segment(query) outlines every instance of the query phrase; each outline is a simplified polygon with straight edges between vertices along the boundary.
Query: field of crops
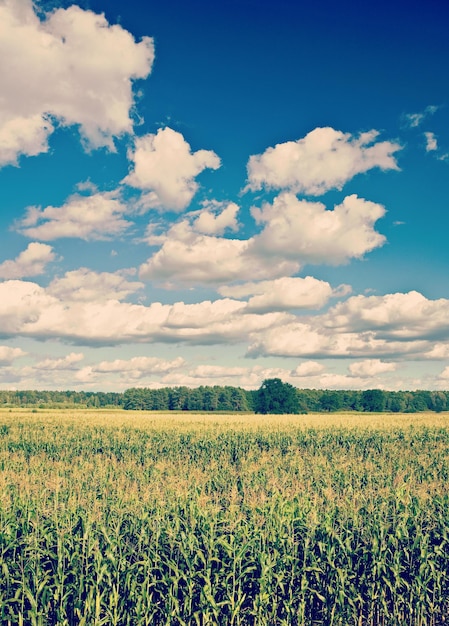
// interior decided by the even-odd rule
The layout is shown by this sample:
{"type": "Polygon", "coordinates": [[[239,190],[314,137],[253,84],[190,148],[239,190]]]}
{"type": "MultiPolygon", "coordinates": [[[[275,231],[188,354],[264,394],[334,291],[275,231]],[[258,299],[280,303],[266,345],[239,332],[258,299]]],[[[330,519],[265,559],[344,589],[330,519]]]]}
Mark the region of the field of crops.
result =
{"type": "Polygon", "coordinates": [[[238,625],[441,626],[449,621],[449,415],[443,414],[253,416],[171,415],[102,411],[0,410],[0,623],[4,625],[127,626],[238,625]]]}

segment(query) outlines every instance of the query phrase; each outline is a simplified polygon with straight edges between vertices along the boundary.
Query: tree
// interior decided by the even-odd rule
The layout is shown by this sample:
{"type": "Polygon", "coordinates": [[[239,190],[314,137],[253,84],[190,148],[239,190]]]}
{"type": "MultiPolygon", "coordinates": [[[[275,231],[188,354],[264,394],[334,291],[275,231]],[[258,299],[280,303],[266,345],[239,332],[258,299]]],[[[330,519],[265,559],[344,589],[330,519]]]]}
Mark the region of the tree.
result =
{"type": "Polygon", "coordinates": [[[431,397],[432,409],[436,412],[441,412],[446,409],[446,397],[443,391],[435,391],[431,393],[431,397]]]}
{"type": "Polygon", "coordinates": [[[284,383],[278,378],[264,380],[260,388],[255,392],[255,412],[265,414],[273,413],[271,414],[299,413],[299,401],[296,388],[288,383],[284,383]]]}
{"type": "Polygon", "coordinates": [[[322,393],[321,399],[321,409],[324,411],[337,411],[342,408],[343,402],[342,394],[337,391],[331,391],[327,390],[322,393]]]}
{"type": "Polygon", "coordinates": [[[363,392],[361,399],[361,404],[364,411],[371,412],[383,412],[385,409],[386,399],[386,395],[384,391],[379,389],[371,389],[363,392]]]}

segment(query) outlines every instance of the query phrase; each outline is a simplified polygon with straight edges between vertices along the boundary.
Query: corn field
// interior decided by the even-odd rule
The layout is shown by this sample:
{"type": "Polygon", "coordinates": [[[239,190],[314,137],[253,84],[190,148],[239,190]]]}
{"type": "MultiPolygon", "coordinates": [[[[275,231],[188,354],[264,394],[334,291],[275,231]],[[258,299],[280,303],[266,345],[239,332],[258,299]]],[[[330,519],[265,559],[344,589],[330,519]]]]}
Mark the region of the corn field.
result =
{"type": "Polygon", "coordinates": [[[13,411],[0,411],[0,621],[1,625],[128,626],[246,625],[263,626],[441,626],[449,622],[449,428],[445,426],[446,415],[388,416],[333,417],[307,416],[282,417],[164,416],[78,411],[13,411]]]}

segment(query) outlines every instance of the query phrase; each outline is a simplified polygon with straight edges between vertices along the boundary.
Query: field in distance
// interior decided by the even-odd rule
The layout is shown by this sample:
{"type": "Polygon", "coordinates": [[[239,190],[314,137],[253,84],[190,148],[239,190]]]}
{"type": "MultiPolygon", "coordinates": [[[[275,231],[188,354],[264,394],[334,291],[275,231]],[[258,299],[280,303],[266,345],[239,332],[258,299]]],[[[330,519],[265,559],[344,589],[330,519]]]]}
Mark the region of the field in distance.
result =
{"type": "Polygon", "coordinates": [[[445,413],[386,414],[342,413],[283,416],[151,413],[102,410],[52,410],[4,409],[0,411],[0,616],[1,624],[82,625],[253,625],[430,626],[442,625],[449,611],[449,415],[445,413]]]}
{"type": "Polygon", "coordinates": [[[238,412],[230,413],[179,411],[162,412],[158,411],[125,411],[120,408],[114,409],[80,408],[61,409],[19,408],[0,408],[0,423],[5,424],[27,423],[44,424],[63,426],[70,424],[84,426],[105,426],[117,428],[128,427],[140,429],[203,429],[207,427],[229,430],[244,430],[282,428],[324,428],[393,429],[415,427],[449,427],[449,412],[439,412],[429,411],[410,413],[333,412],[313,413],[289,415],[266,415],[238,412]]]}

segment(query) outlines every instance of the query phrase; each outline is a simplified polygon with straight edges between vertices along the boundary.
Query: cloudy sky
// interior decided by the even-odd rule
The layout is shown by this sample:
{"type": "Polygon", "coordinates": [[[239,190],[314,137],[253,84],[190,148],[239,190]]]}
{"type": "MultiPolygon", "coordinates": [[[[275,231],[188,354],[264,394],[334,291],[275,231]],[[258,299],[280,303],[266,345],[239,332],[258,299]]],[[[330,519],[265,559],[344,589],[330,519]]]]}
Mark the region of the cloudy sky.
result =
{"type": "Polygon", "coordinates": [[[129,387],[222,384],[254,388],[273,375],[302,388],[449,389],[449,37],[449,7],[439,0],[322,1],[198,0],[78,0],[0,0],[0,388],[122,390],[129,387]]]}

